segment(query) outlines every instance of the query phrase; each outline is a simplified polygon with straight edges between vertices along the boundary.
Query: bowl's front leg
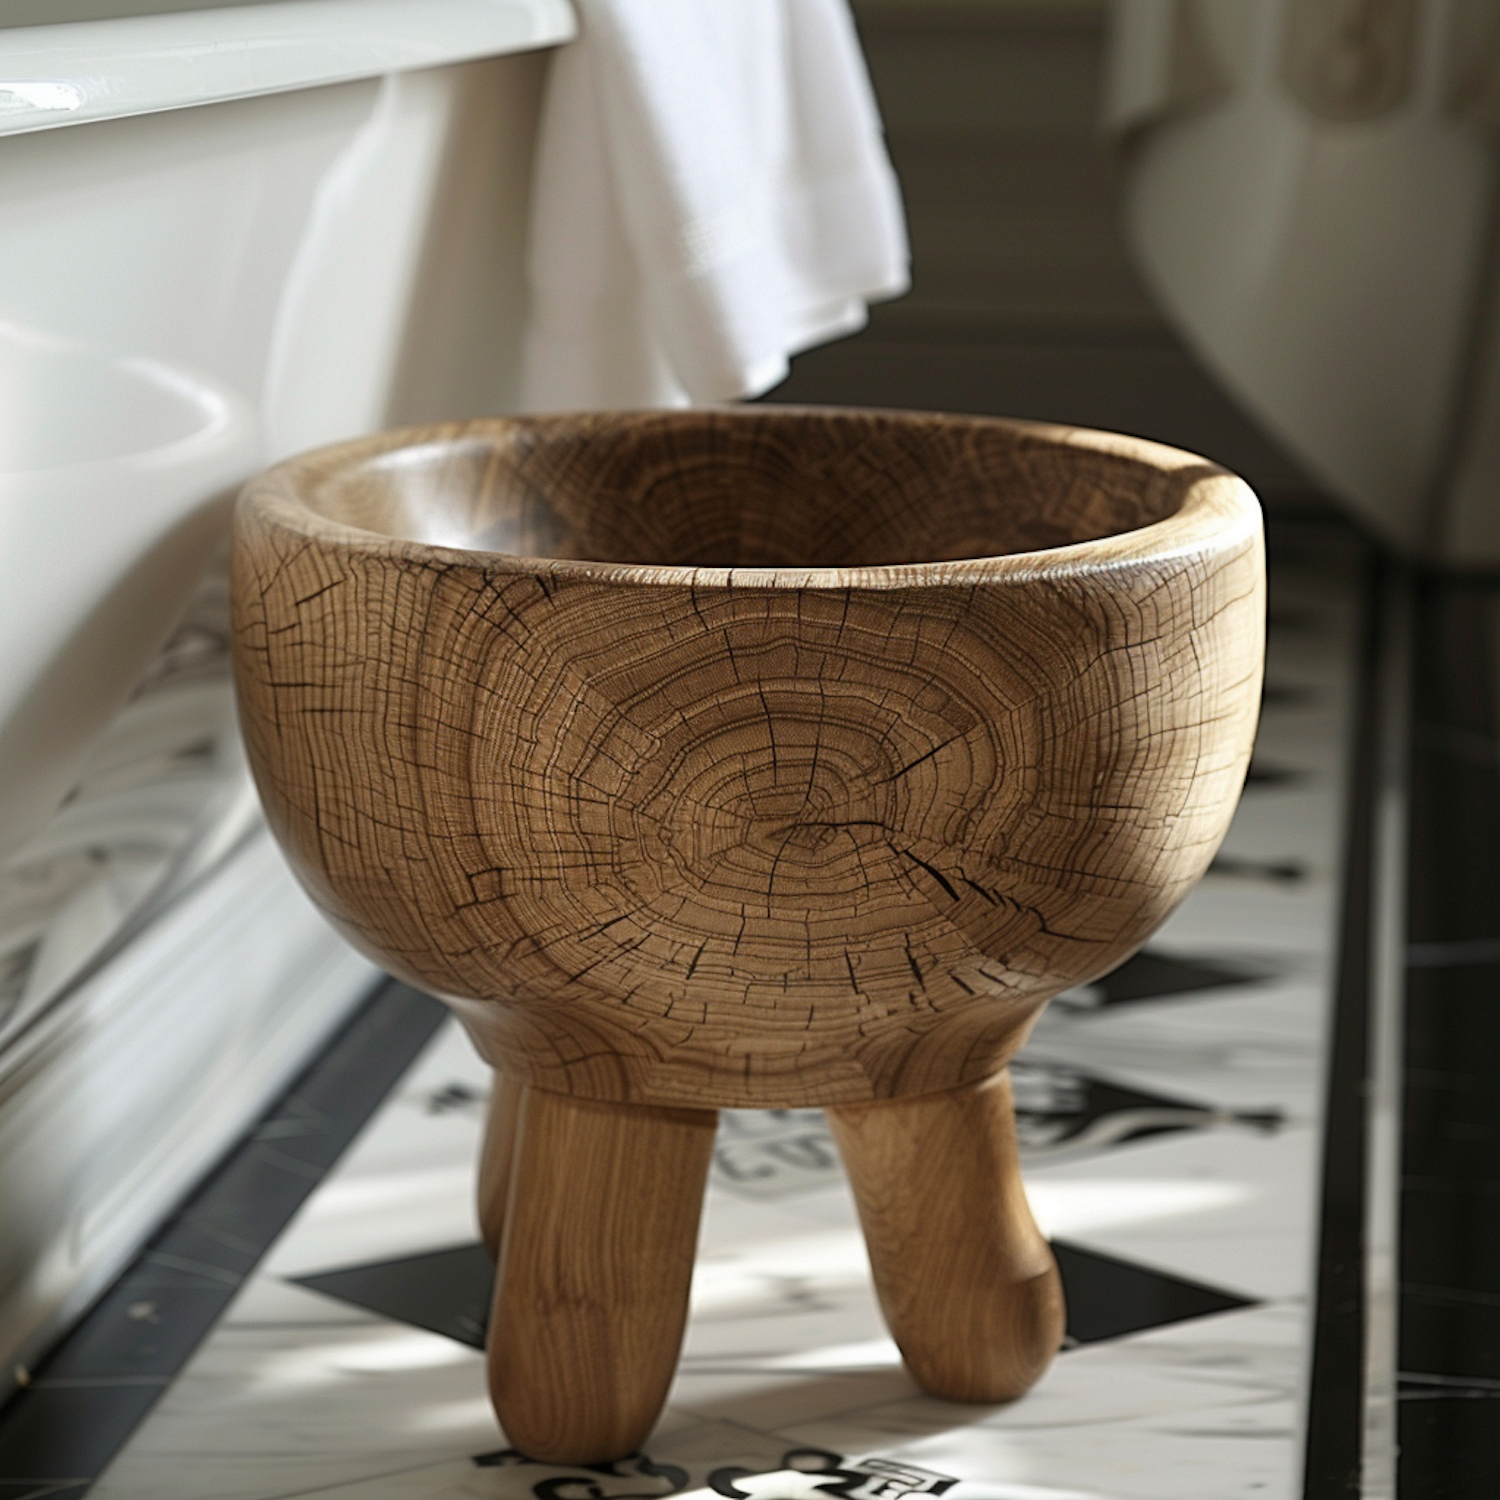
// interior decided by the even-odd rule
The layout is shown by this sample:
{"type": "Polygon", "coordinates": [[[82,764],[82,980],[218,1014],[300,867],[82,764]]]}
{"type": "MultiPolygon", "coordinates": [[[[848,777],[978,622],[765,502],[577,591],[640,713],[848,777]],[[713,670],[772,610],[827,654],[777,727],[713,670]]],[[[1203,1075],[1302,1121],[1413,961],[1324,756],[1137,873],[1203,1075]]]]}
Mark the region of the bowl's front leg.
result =
{"type": "Polygon", "coordinates": [[[513,1114],[504,1094],[495,1103],[484,1181],[506,1197],[497,1212],[480,1211],[487,1230],[504,1218],[488,1346],[491,1397],[509,1442],[531,1458],[581,1464],[618,1459],[638,1450],[659,1416],[676,1367],[685,1323],[701,1208],[716,1126],[716,1111],[592,1102],[507,1083],[518,1095],[513,1114]],[[513,1138],[508,1175],[496,1163],[507,1137],[513,1138]]]}
{"type": "Polygon", "coordinates": [[[1023,1394],[1046,1369],[1064,1338],[1064,1303],[1055,1261],[1029,1210],[1020,1176],[1009,1072],[1003,1071],[982,1082],[946,1092],[826,1110],[856,1197],[881,1308],[913,1378],[936,1397],[969,1402],[1004,1402],[1023,1394]]]}

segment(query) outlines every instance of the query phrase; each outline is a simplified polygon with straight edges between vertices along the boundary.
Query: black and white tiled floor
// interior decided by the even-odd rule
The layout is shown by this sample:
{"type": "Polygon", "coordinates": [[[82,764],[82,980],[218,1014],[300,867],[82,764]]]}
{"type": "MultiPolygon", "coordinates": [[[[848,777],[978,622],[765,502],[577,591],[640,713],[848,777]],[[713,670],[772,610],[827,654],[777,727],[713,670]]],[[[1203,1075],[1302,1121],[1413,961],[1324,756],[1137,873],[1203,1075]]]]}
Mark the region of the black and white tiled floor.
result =
{"type": "MultiPolygon", "coordinates": [[[[258,1166],[300,1179],[305,1202],[258,1266],[249,1227],[190,1206],[191,1251],[158,1246],[147,1283],[125,1291],[114,1338],[160,1325],[173,1343],[173,1296],[188,1288],[223,1312],[179,1374],[83,1342],[62,1375],[44,1365],[28,1397],[87,1387],[95,1404],[150,1410],[89,1492],[99,1500],[254,1500],[315,1494],[363,1500],[536,1496],[541,1500],[610,1500],[694,1491],[773,1500],[827,1493],[872,1499],[921,1493],[1027,1500],[1198,1500],[1300,1493],[1311,1280],[1316,1246],[1320,1120],[1357,604],[1355,550],[1338,529],[1294,520],[1277,535],[1270,682],[1258,761],[1282,773],[1251,783],[1217,869],[1131,965],[1051,1006],[1016,1071],[1030,1193],[1040,1222],[1056,1241],[1070,1296],[1070,1346],[1031,1395],[1006,1407],[973,1408],[932,1400],[912,1386],[879,1319],[847,1190],[816,1113],[726,1115],[710,1190],[682,1369],[646,1455],[602,1470],[551,1469],[510,1453],[485,1401],[480,1342],[488,1267],[476,1246],[471,1187],[487,1078],[458,1031],[444,1024],[331,1173],[322,1104],[282,1110],[253,1144],[258,1166]]],[[[98,1464],[54,1444],[32,1449],[54,1468],[0,1472],[0,1496],[77,1495],[98,1464]]],[[[422,1034],[413,999],[402,1023],[408,1049],[422,1034]]]]}

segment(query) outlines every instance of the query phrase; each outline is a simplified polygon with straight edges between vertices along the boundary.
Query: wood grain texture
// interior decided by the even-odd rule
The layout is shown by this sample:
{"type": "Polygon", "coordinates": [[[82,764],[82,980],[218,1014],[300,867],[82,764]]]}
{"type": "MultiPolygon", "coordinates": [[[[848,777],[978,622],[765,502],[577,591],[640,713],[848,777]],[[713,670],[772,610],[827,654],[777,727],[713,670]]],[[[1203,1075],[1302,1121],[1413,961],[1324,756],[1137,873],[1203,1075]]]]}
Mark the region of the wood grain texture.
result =
{"type": "Polygon", "coordinates": [[[241,715],[267,815],[303,884],[350,939],[393,971],[445,997],[500,1072],[481,1169],[481,1225],[499,1260],[490,1351],[491,1392],[510,1441],[532,1456],[573,1463],[616,1458],[640,1446],[666,1397],[681,1334],[716,1107],[828,1105],[859,1203],[883,1308],[914,1375],[937,1395],[1007,1400],[1035,1380],[1061,1338],[1061,1292],[1018,1178],[1006,1062],[1051,994],[1107,971],[1139,945],[1203,872],[1228,823],[1248,762],[1260,690],[1264,587],[1258,507],[1241,482],[1197,458],[1130,439],[992,420],[778,408],[495,420],[385,434],[284,463],[248,487],[237,510],[233,605],[241,715]]]}
{"type": "Polygon", "coordinates": [[[1248,760],[1259,694],[1263,612],[1259,509],[1243,483],[1199,458],[1131,439],[987,419],[778,408],[501,419],[388,433],[289,461],[250,485],[237,508],[234,605],[238,682],[250,753],[270,821],[308,891],[353,942],[400,975],[448,999],[490,1061],[533,1086],[592,1099],[691,1106],[849,1103],[936,1092],[988,1077],[1006,1062],[1049,995],[1107,971],[1138,946],[1199,878],[1228,823],[1248,760]]]}
{"type": "Polygon", "coordinates": [[[1008,1402],[1030,1388],[1061,1346],[1065,1320],[1061,1282],[1050,1250],[1031,1216],[1020,1175],[1009,1073],[1004,1071],[978,1084],[919,1098],[829,1109],[828,1116],[854,1191],[883,1315],[913,1377],[933,1395],[964,1402],[1008,1402]]]}
{"type": "Polygon", "coordinates": [[[495,1073],[478,1169],[477,1191],[481,1236],[492,1260],[499,1261],[506,1207],[508,1199],[520,1117],[526,1089],[524,1084],[501,1073],[495,1073]]]}
{"type": "Polygon", "coordinates": [[[529,1089],[521,1105],[488,1346],[491,1397],[510,1443],[532,1458],[572,1463],[610,1460],[639,1450],[658,1416],[675,1370],[686,1317],[701,1205],[716,1127],[714,1111],[610,1105],[529,1089]]]}

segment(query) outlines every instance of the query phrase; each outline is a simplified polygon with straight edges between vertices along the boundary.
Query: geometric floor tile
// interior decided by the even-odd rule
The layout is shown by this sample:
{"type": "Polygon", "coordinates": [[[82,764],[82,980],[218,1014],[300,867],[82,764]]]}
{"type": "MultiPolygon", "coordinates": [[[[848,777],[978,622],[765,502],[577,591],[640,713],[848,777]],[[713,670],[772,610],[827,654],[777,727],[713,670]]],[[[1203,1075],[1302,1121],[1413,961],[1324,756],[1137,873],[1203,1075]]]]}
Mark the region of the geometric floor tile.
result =
{"type": "MultiPolygon", "coordinates": [[[[483,1348],[494,1270],[484,1246],[477,1243],[293,1278],[296,1284],[369,1311],[452,1339],[475,1348],[483,1348]]],[[[1055,1241],[1053,1247],[1063,1279],[1068,1307],[1067,1334],[1070,1345],[1091,1344],[1202,1316],[1252,1306],[1250,1299],[1077,1246],[1055,1241]]]]}
{"type": "Polygon", "coordinates": [[[494,1269],[483,1243],[471,1244],[293,1278],[296,1284],[385,1317],[436,1333],[478,1349],[484,1346],[494,1269]]]}
{"type": "MultiPolygon", "coordinates": [[[[1265,969],[1228,961],[1202,958],[1186,959],[1147,949],[1139,952],[1108,974],[1093,982],[1086,990],[1098,992],[1097,1005],[1111,1006],[1158,999],[1200,991],[1259,983],[1271,977],[1265,969]]],[[[1075,1004],[1070,996],[1062,1001],[1068,1010],[1091,1008],[1084,1004],[1075,1004]]]]}
{"type": "MultiPolygon", "coordinates": [[[[1162,1133],[1232,1126],[1274,1133],[1285,1121],[1280,1110],[1235,1111],[1137,1089],[1095,1078],[1067,1065],[1023,1057],[1010,1064],[1021,1158],[1024,1165],[1089,1154],[1162,1133]]],[[[837,1181],[844,1174],[835,1142],[821,1110],[722,1110],[713,1163],[713,1182],[739,1197],[781,1199],[837,1181]]]]}
{"type": "Polygon", "coordinates": [[[1070,1341],[1086,1345],[1204,1316],[1253,1306],[1254,1300],[1074,1245],[1055,1241],[1052,1246],[1063,1280],[1068,1306],[1067,1331],[1070,1341]]]}
{"type": "Polygon", "coordinates": [[[785,1450],[778,1444],[759,1444],[768,1449],[755,1467],[742,1463],[710,1468],[694,1477],[689,1468],[639,1453],[615,1462],[561,1466],[532,1460],[512,1448],[473,1456],[475,1467],[508,1469],[545,1476],[529,1487],[538,1500],[663,1500],[694,1485],[694,1492],[728,1497],[732,1500],[822,1500],[828,1496],[851,1500],[914,1500],[920,1496],[948,1496],[950,1500],[963,1500],[978,1487],[985,1500],[1031,1500],[1041,1492],[1025,1487],[965,1485],[960,1479],[906,1461],[874,1456],[852,1459],[819,1448],[801,1447],[785,1450]]]}
{"type": "Polygon", "coordinates": [[[1022,1060],[1011,1064],[1019,1144],[1023,1164],[1088,1153],[1169,1132],[1225,1126],[1247,1127],[1262,1133],[1275,1132],[1285,1121],[1281,1110],[1235,1111],[1135,1089],[1093,1077],[1061,1064],[1022,1060]]]}
{"type": "Polygon", "coordinates": [[[529,1489],[540,1500],[661,1500],[694,1486],[694,1492],[728,1497],[732,1500],[822,1500],[829,1496],[850,1500],[914,1500],[921,1496],[947,1496],[949,1500],[966,1500],[977,1488],[985,1500],[1029,1500],[1041,1493],[1030,1487],[965,1485],[960,1479],[906,1461],[874,1456],[852,1459],[820,1448],[802,1447],[786,1450],[779,1444],[759,1444],[767,1450],[755,1467],[742,1463],[711,1468],[694,1476],[689,1468],[639,1453],[615,1462],[562,1466],[533,1461],[512,1448],[478,1455],[471,1460],[476,1467],[508,1469],[544,1476],[529,1489]]]}

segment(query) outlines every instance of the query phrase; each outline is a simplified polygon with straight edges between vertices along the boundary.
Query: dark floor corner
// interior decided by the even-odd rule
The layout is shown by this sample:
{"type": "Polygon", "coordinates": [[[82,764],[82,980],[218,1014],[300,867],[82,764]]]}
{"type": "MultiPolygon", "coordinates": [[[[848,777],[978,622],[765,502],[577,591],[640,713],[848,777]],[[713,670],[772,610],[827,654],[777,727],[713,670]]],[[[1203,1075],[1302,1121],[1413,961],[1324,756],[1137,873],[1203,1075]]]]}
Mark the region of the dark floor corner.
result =
{"type": "Polygon", "coordinates": [[[445,1013],[439,1003],[397,982],[382,983],[236,1147],[207,1175],[122,1275],[32,1372],[28,1383],[0,1411],[0,1496],[69,1495],[82,1490],[104,1469],[219,1319],[260,1259],[329,1171],[442,1022],[445,1013]]]}
{"type": "Polygon", "coordinates": [[[1379,780],[1379,737],[1385,664],[1392,644],[1378,605],[1389,565],[1371,548],[1364,549],[1363,616],[1345,824],[1339,936],[1326,1090],[1316,1274],[1312,1318],[1303,1500],[1328,1500],[1360,1493],[1364,1443],[1368,1310],[1366,1290],[1369,1149],[1367,1107],[1371,1076],[1372,917],[1376,900],[1375,810],[1379,780]]]}
{"type": "Polygon", "coordinates": [[[1492,1083],[1492,1061],[1500,1046],[1500,579],[1423,570],[1373,551],[1364,675],[1354,746],[1339,977],[1331,1066],[1304,1495],[1309,1500],[1393,1492],[1406,1500],[1488,1500],[1500,1462],[1500,1100],[1492,1083]],[[1375,1084],[1372,1051],[1378,962],[1379,760],[1388,751],[1389,663],[1404,651],[1410,658],[1409,760],[1402,786],[1406,847],[1401,879],[1406,926],[1404,972],[1393,981],[1400,998],[1400,1132],[1396,1232],[1395,1440],[1388,1455],[1377,1451],[1380,1349],[1369,1343],[1370,1202],[1381,1170],[1370,1154],[1369,1107],[1375,1084]],[[1390,606],[1397,592],[1412,601],[1407,615],[1390,606]]]}
{"type": "Polygon", "coordinates": [[[1433,576],[1422,578],[1417,588],[1411,806],[1411,856],[1401,1223],[1400,1420],[1401,1495],[1460,1500],[1493,1494],[1500,1463],[1500,1094],[1494,1086],[1494,1059],[1500,1052],[1500,580],[1433,576]]]}

